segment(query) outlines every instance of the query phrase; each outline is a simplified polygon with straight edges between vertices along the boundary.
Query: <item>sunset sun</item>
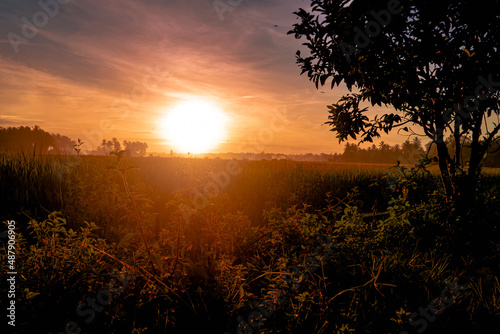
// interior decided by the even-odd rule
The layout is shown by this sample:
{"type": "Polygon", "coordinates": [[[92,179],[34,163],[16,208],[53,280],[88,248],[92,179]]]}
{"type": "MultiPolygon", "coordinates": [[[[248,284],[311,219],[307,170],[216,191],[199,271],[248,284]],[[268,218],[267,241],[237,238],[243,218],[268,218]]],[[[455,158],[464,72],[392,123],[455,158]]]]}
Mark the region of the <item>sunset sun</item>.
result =
{"type": "Polygon", "coordinates": [[[221,109],[214,104],[207,101],[199,100],[190,100],[178,104],[168,111],[166,117],[163,121],[163,135],[176,150],[183,153],[205,153],[209,152],[224,140],[226,136],[226,127],[228,118],[221,109]]]}

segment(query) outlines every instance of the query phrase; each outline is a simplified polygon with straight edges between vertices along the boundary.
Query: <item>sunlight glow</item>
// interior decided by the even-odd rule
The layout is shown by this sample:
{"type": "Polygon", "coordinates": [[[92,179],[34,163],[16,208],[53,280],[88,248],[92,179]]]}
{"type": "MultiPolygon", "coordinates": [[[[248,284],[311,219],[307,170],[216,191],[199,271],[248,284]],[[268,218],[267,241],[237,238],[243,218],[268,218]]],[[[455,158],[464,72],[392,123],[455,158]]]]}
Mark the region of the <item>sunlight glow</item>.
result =
{"type": "Polygon", "coordinates": [[[181,102],[168,112],[167,116],[163,121],[163,135],[178,152],[185,153],[208,153],[225,139],[226,135],[226,127],[228,118],[219,107],[214,104],[204,100],[192,100],[181,102]]]}

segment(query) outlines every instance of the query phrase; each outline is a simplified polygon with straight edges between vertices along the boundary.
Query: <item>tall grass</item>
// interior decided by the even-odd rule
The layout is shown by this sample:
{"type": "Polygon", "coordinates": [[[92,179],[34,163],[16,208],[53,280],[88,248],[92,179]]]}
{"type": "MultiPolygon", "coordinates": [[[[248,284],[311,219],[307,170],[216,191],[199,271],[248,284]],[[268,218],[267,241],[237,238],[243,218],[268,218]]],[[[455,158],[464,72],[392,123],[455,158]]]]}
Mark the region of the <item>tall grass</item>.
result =
{"type": "MultiPolygon", "coordinates": [[[[16,219],[19,227],[19,271],[26,277],[18,286],[23,295],[19,310],[36,314],[36,325],[22,323],[30,330],[59,332],[68,319],[79,319],[84,332],[120,333],[156,333],[237,332],[238,324],[256,309],[255,303],[267,299],[271,291],[281,291],[283,300],[258,328],[263,333],[369,333],[413,331],[410,315],[429,304],[442,290],[446,280],[458,279],[467,289],[429,326],[428,333],[466,330],[472,333],[494,333],[498,326],[491,322],[500,317],[499,251],[500,177],[492,174],[484,175],[480,185],[482,201],[472,216],[454,222],[441,201],[439,176],[433,172],[406,176],[388,166],[279,161],[240,161],[241,173],[231,178],[229,184],[187,219],[181,205],[194,206],[193,200],[212,179],[209,173],[225,171],[228,161],[218,159],[138,158],[14,155],[1,155],[0,160],[0,186],[7,190],[0,196],[2,220],[16,219]],[[75,311],[81,301],[105,288],[115,270],[130,274],[135,278],[91,324],[85,324],[75,311]],[[306,276],[293,274],[306,258],[317,257],[318,238],[330,239],[338,246],[328,259],[318,260],[319,268],[306,276]]],[[[5,253],[2,249],[0,261],[5,264],[5,253]]]]}

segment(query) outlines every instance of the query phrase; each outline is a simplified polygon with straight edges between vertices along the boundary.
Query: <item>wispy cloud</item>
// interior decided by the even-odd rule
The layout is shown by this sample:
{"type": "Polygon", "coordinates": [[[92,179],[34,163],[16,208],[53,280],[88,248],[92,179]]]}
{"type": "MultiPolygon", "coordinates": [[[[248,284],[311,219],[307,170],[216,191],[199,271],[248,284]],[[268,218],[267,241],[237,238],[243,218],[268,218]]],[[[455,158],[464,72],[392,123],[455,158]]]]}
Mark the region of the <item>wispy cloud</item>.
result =
{"type": "MultiPolygon", "coordinates": [[[[249,131],[264,126],[269,110],[286,106],[292,118],[299,120],[283,132],[276,145],[289,144],[293,138],[303,138],[308,141],[319,132],[318,146],[323,150],[327,143],[336,151],[334,136],[324,127],[318,127],[327,118],[325,105],[335,102],[345,90],[321,95],[305,77],[301,77],[293,55],[301,43],[286,34],[295,21],[293,11],[304,5],[302,0],[246,1],[227,14],[224,21],[220,20],[211,1],[187,0],[113,0],[104,2],[99,0],[73,1],[60,6],[59,12],[25,45],[20,45],[17,55],[5,37],[10,32],[21,34],[22,17],[30,18],[40,9],[36,2],[25,0],[5,0],[0,5],[0,82],[3,88],[0,92],[1,119],[20,124],[42,124],[53,132],[60,132],[76,138],[82,136],[81,129],[98,129],[100,120],[111,119],[115,128],[113,134],[103,134],[108,137],[137,136],[133,140],[147,140],[155,150],[168,150],[159,145],[157,121],[167,109],[180,100],[194,96],[205,96],[218,101],[233,118],[230,142],[236,142],[249,131]],[[139,92],[141,96],[135,102],[126,119],[115,114],[111,107],[117,100],[124,100],[139,92]],[[152,69],[164,76],[154,87],[144,87],[144,82],[150,79],[152,69]]],[[[302,144],[293,139],[296,148],[302,144]]]]}

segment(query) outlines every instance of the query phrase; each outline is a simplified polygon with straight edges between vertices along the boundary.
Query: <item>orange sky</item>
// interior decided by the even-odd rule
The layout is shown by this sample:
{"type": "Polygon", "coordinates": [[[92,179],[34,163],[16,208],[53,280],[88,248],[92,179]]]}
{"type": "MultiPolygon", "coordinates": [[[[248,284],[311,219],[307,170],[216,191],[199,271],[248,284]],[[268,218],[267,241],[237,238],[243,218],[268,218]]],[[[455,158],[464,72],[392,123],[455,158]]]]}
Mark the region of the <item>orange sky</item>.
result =
{"type": "MultiPolygon", "coordinates": [[[[232,10],[222,13],[216,11],[213,1],[175,0],[110,0],[60,1],[55,8],[55,0],[49,0],[47,22],[43,22],[42,8],[36,2],[25,0],[3,0],[0,7],[0,126],[39,125],[45,130],[85,140],[87,149],[95,148],[102,138],[146,141],[149,145],[149,152],[168,152],[174,148],[165,138],[160,122],[168,111],[181,101],[203,98],[216,103],[231,118],[227,137],[213,152],[261,151],[279,153],[324,153],[342,152],[343,147],[324,123],[328,115],[326,105],[334,103],[348,91],[344,88],[317,90],[295,63],[295,54],[301,43],[287,33],[296,19],[292,12],[301,7],[307,7],[308,2],[300,0],[261,0],[243,1],[232,10]],[[37,32],[15,47],[9,40],[9,32],[23,38],[23,17],[32,23],[35,17],[40,25],[37,32]],[[269,139],[269,129],[273,129],[272,140],[258,141],[258,136],[269,139]],[[284,127],[278,126],[276,112],[282,116],[284,127]],[[251,146],[248,141],[258,143],[251,146]]],[[[393,135],[381,138],[391,144],[403,142],[407,137],[393,135]]],[[[373,116],[378,108],[371,108],[373,116]]]]}

